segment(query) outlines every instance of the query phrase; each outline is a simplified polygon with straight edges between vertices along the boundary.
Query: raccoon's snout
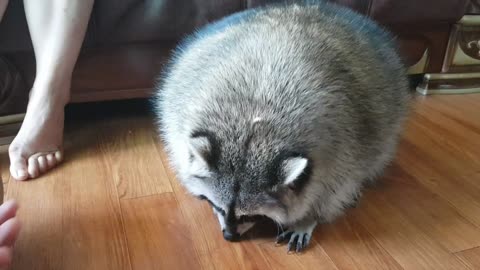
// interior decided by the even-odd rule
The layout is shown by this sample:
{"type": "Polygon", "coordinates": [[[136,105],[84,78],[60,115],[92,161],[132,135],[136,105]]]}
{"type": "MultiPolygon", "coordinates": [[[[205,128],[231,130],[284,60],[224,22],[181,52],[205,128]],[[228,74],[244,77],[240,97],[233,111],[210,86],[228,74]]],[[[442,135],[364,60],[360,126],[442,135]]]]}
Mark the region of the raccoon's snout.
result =
{"type": "Polygon", "coordinates": [[[228,228],[228,227],[222,230],[224,239],[228,241],[235,242],[233,241],[238,241],[240,237],[240,234],[236,232],[236,228],[233,232],[232,229],[233,228],[228,228]]]}
{"type": "Polygon", "coordinates": [[[225,240],[230,241],[238,241],[243,234],[245,233],[255,225],[256,221],[263,219],[263,216],[256,215],[254,216],[242,216],[235,221],[235,223],[230,223],[226,224],[226,227],[222,229],[222,232],[225,240]]]}
{"type": "Polygon", "coordinates": [[[239,220],[236,218],[233,211],[228,211],[228,212],[225,217],[225,226],[222,230],[223,234],[225,240],[230,241],[238,241],[240,237],[240,235],[237,230],[239,220]]]}

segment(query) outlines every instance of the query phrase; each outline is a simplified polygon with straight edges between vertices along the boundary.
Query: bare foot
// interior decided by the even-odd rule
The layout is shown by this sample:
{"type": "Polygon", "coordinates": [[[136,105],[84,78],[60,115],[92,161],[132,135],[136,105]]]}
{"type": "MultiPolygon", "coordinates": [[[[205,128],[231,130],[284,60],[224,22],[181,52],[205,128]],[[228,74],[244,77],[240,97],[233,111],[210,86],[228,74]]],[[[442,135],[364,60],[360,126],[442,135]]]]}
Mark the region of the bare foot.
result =
{"type": "Polygon", "coordinates": [[[0,267],[7,267],[11,264],[12,256],[12,252],[13,246],[17,238],[18,234],[20,230],[20,224],[16,217],[16,212],[18,208],[17,204],[13,201],[7,201],[0,206],[0,267]]]}
{"type": "Polygon", "coordinates": [[[9,147],[10,164],[10,172],[13,177],[18,180],[25,180],[29,178],[35,178],[46,172],[61,162],[63,158],[62,146],[63,142],[64,116],[64,108],[68,100],[68,94],[70,86],[70,81],[45,84],[35,83],[31,93],[30,99],[24,121],[17,135],[9,147]]]}

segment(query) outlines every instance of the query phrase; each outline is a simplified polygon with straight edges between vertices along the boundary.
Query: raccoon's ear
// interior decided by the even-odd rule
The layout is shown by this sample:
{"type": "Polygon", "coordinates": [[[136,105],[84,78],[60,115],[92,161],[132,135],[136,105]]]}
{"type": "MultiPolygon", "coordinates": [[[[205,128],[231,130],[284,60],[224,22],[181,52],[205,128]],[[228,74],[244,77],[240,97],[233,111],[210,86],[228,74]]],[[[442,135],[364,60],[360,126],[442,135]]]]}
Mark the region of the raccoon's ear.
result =
{"type": "Polygon", "coordinates": [[[191,137],[189,142],[189,146],[190,150],[194,157],[206,163],[208,167],[212,168],[216,166],[219,156],[219,149],[218,142],[213,134],[206,132],[194,132],[191,137]]]}
{"type": "Polygon", "coordinates": [[[302,187],[306,182],[310,176],[311,172],[311,163],[309,159],[302,156],[295,156],[285,159],[282,163],[282,168],[283,184],[291,188],[296,190],[302,187]]]}

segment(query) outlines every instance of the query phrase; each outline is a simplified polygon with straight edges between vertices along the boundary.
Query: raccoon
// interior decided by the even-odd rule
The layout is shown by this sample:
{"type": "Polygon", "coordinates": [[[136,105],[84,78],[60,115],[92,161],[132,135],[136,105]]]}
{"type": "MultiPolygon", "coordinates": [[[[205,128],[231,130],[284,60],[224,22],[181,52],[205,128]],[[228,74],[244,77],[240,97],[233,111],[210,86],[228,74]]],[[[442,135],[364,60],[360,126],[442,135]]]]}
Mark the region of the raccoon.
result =
{"type": "Polygon", "coordinates": [[[319,1],[301,3],[284,3],[244,11],[207,26],[188,37],[176,50],[169,66],[161,76],[157,88],[155,101],[159,130],[170,160],[182,184],[194,195],[209,202],[217,215],[225,240],[236,240],[255,223],[254,217],[266,216],[287,229],[277,237],[277,242],[288,241],[288,251],[302,251],[309,243],[315,227],[319,224],[333,221],[356,203],[364,185],[376,179],[393,158],[411,98],[405,69],[398,55],[393,36],[370,20],[348,9],[319,1]]]}

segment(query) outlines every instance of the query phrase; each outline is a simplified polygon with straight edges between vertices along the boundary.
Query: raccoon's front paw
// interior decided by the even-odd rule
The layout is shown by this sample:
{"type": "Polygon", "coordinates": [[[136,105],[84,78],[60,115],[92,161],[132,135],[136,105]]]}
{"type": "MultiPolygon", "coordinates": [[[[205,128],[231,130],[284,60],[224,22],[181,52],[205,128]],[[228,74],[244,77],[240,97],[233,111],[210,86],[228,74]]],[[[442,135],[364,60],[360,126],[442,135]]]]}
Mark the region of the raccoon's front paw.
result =
{"type": "Polygon", "coordinates": [[[294,251],[298,253],[302,251],[307,247],[310,242],[312,235],[313,231],[318,223],[316,222],[305,224],[300,224],[293,226],[288,230],[284,232],[277,236],[276,243],[279,244],[289,239],[287,250],[289,253],[294,251]]]}

